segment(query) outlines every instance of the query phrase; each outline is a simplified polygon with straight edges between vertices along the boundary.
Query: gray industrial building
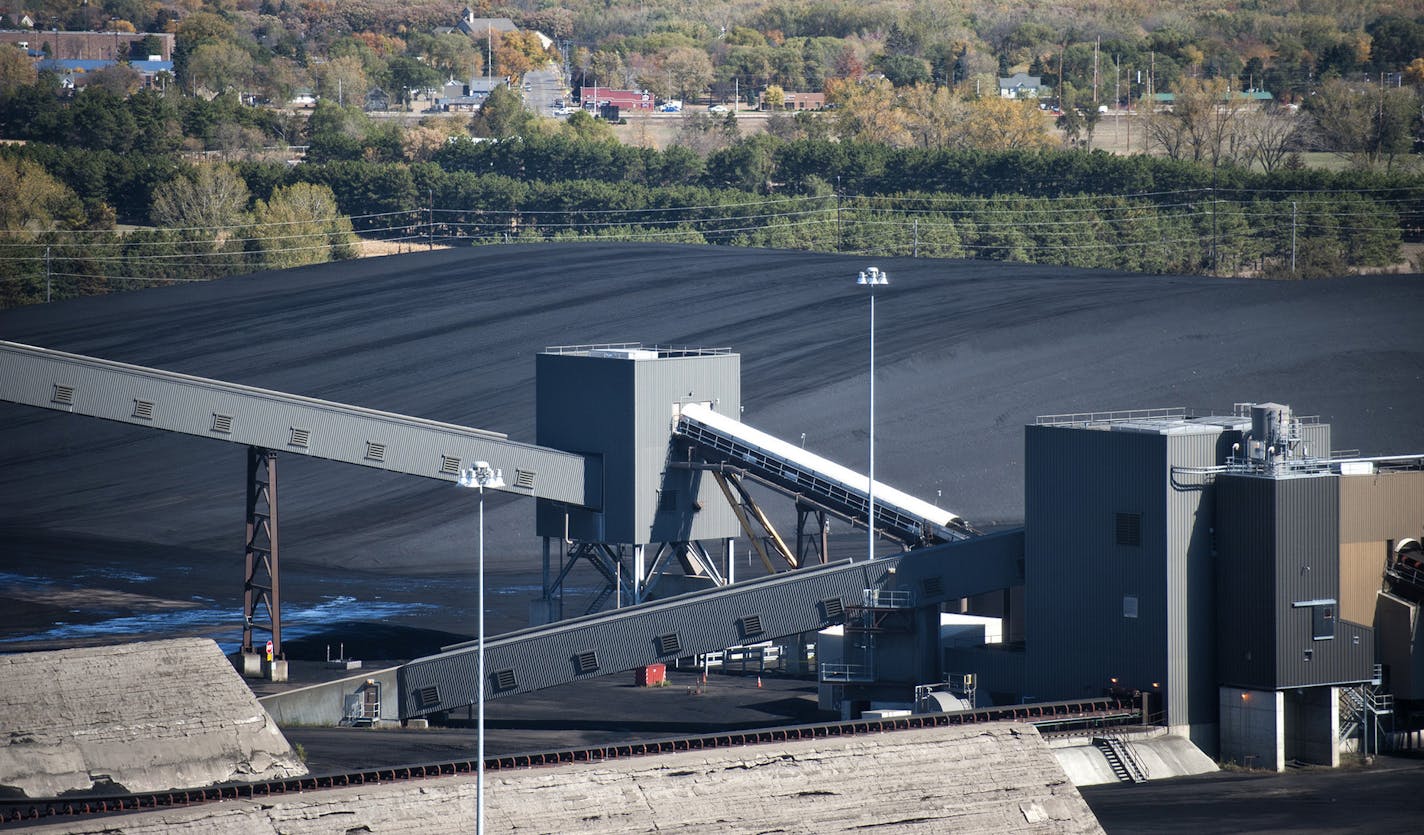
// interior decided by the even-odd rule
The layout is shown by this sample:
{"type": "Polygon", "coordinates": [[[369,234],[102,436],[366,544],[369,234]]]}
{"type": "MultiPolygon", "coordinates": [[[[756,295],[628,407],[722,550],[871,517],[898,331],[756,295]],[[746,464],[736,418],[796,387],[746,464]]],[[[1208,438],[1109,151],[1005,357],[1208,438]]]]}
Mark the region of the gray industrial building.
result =
{"type": "MultiPolygon", "coordinates": [[[[449,481],[468,461],[490,459],[509,470],[503,491],[537,499],[536,532],[543,540],[543,591],[531,608],[533,628],[494,641],[486,695],[497,697],[717,650],[730,643],[793,639],[798,652],[810,632],[834,624],[843,630],[836,662],[820,664],[823,691],[848,715],[885,703],[913,703],[923,688],[958,683],[957,698],[976,704],[1089,699],[1111,692],[1142,696],[1147,716],[1222,759],[1278,769],[1291,761],[1337,764],[1343,740],[1377,748],[1382,726],[1417,728],[1424,699],[1424,652],[1416,630],[1424,597],[1424,456],[1332,456],[1330,427],[1277,404],[1239,404],[1229,415],[1173,409],[1048,416],[1025,429],[1025,527],[983,536],[951,512],[877,482],[872,516],[867,477],[741,423],[740,357],[728,349],[674,348],[624,344],[549,348],[536,356],[537,444],[517,443],[500,434],[5,342],[0,348],[0,399],[235,443],[267,463],[267,481],[249,467],[250,488],[272,488],[276,450],[449,481]],[[880,562],[791,572],[758,584],[733,586],[733,541],[744,536],[770,573],[828,562],[825,533],[832,516],[912,552],[880,562]],[[799,520],[794,549],[782,540],[742,483],[745,479],[793,501],[799,520]],[[588,613],[563,612],[562,583],[577,565],[590,565],[607,583],[588,613]],[[950,646],[942,637],[950,613],[1000,619],[996,642],[950,646]]],[[[399,690],[399,718],[448,712],[474,699],[470,648],[458,646],[406,665],[387,680],[399,690]]],[[[275,503],[255,507],[250,490],[245,649],[265,605],[279,646],[275,503]],[[250,536],[255,527],[273,531],[269,541],[250,536]]]]}
{"type": "MultiPolygon", "coordinates": [[[[1025,519],[1026,633],[1030,654],[1025,691],[1034,696],[1092,695],[1113,684],[1154,694],[1169,726],[1210,752],[1216,745],[1215,618],[1211,486],[1208,476],[1194,470],[1224,464],[1251,425],[1249,415],[1190,415],[1184,408],[1043,417],[1026,429],[1025,519]]],[[[1329,449],[1329,426],[1308,423],[1310,448],[1329,449]]]]}

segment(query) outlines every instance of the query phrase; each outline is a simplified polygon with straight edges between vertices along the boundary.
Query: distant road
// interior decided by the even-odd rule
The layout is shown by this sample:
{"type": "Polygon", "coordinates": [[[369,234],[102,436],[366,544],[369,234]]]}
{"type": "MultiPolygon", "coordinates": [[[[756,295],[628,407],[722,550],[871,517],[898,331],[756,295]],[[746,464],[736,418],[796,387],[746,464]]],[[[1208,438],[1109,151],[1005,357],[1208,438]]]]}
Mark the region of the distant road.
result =
{"type": "Polygon", "coordinates": [[[566,90],[560,71],[551,65],[544,69],[531,71],[525,74],[523,96],[526,108],[541,116],[553,117],[555,108],[554,101],[564,98],[566,90]]]}

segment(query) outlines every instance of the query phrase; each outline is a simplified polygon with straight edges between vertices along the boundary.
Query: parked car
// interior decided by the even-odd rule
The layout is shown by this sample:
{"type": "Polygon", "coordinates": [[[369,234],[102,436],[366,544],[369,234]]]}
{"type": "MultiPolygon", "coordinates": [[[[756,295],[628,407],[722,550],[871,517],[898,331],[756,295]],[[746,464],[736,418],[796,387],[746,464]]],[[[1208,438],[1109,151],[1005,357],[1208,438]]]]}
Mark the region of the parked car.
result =
{"type": "Polygon", "coordinates": [[[681,112],[683,106],[681,101],[671,100],[673,101],[666,101],[658,107],[659,112],[674,113],[681,112]]]}
{"type": "Polygon", "coordinates": [[[721,104],[715,104],[708,107],[708,112],[720,114],[729,112],[729,108],[721,104]]]}

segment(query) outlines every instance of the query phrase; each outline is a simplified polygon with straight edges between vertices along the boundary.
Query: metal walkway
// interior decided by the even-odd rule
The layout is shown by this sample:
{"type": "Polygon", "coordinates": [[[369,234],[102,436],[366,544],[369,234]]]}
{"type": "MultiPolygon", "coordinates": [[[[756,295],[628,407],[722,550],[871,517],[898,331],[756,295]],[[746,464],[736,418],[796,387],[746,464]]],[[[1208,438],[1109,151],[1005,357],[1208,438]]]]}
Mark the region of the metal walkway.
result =
{"type": "MultiPolygon", "coordinates": [[[[734,468],[802,502],[820,507],[863,528],[867,522],[870,478],[698,404],[688,404],[682,408],[675,432],[691,441],[710,465],[734,468]]],[[[976,532],[955,514],[876,481],[874,486],[876,531],[911,548],[972,538],[976,532]]]]}
{"type": "Polygon", "coordinates": [[[455,482],[461,469],[480,459],[495,462],[505,470],[506,492],[597,508],[602,502],[601,464],[594,458],[509,440],[505,434],[10,342],[0,341],[0,400],[292,454],[315,457],[389,471],[455,482]]]}
{"type": "MultiPolygon", "coordinates": [[[[1021,584],[1022,534],[1021,529],[875,560],[815,566],[710,590],[688,594],[502,635],[486,640],[486,699],[509,696],[735,646],[813,632],[844,620],[846,609],[869,589],[900,589],[921,606],[935,606],[946,601],[1021,584]]],[[[447,648],[443,653],[414,660],[398,669],[401,719],[461,708],[476,701],[478,647],[472,642],[447,648]]]]}

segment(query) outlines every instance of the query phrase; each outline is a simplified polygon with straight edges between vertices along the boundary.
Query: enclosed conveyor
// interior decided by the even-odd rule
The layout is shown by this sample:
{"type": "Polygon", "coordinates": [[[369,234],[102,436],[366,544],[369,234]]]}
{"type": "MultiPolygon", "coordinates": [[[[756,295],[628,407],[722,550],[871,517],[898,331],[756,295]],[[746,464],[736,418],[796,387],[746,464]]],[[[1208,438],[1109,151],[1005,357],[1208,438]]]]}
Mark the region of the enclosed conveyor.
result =
{"type": "MultiPolygon", "coordinates": [[[[704,405],[692,403],[683,406],[674,431],[691,442],[709,465],[731,466],[771,487],[813,503],[861,527],[867,525],[870,481],[869,477],[719,413],[704,405]]],[[[874,486],[875,530],[910,547],[962,540],[977,533],[956,514],[877,481],[874,486]]]]}

